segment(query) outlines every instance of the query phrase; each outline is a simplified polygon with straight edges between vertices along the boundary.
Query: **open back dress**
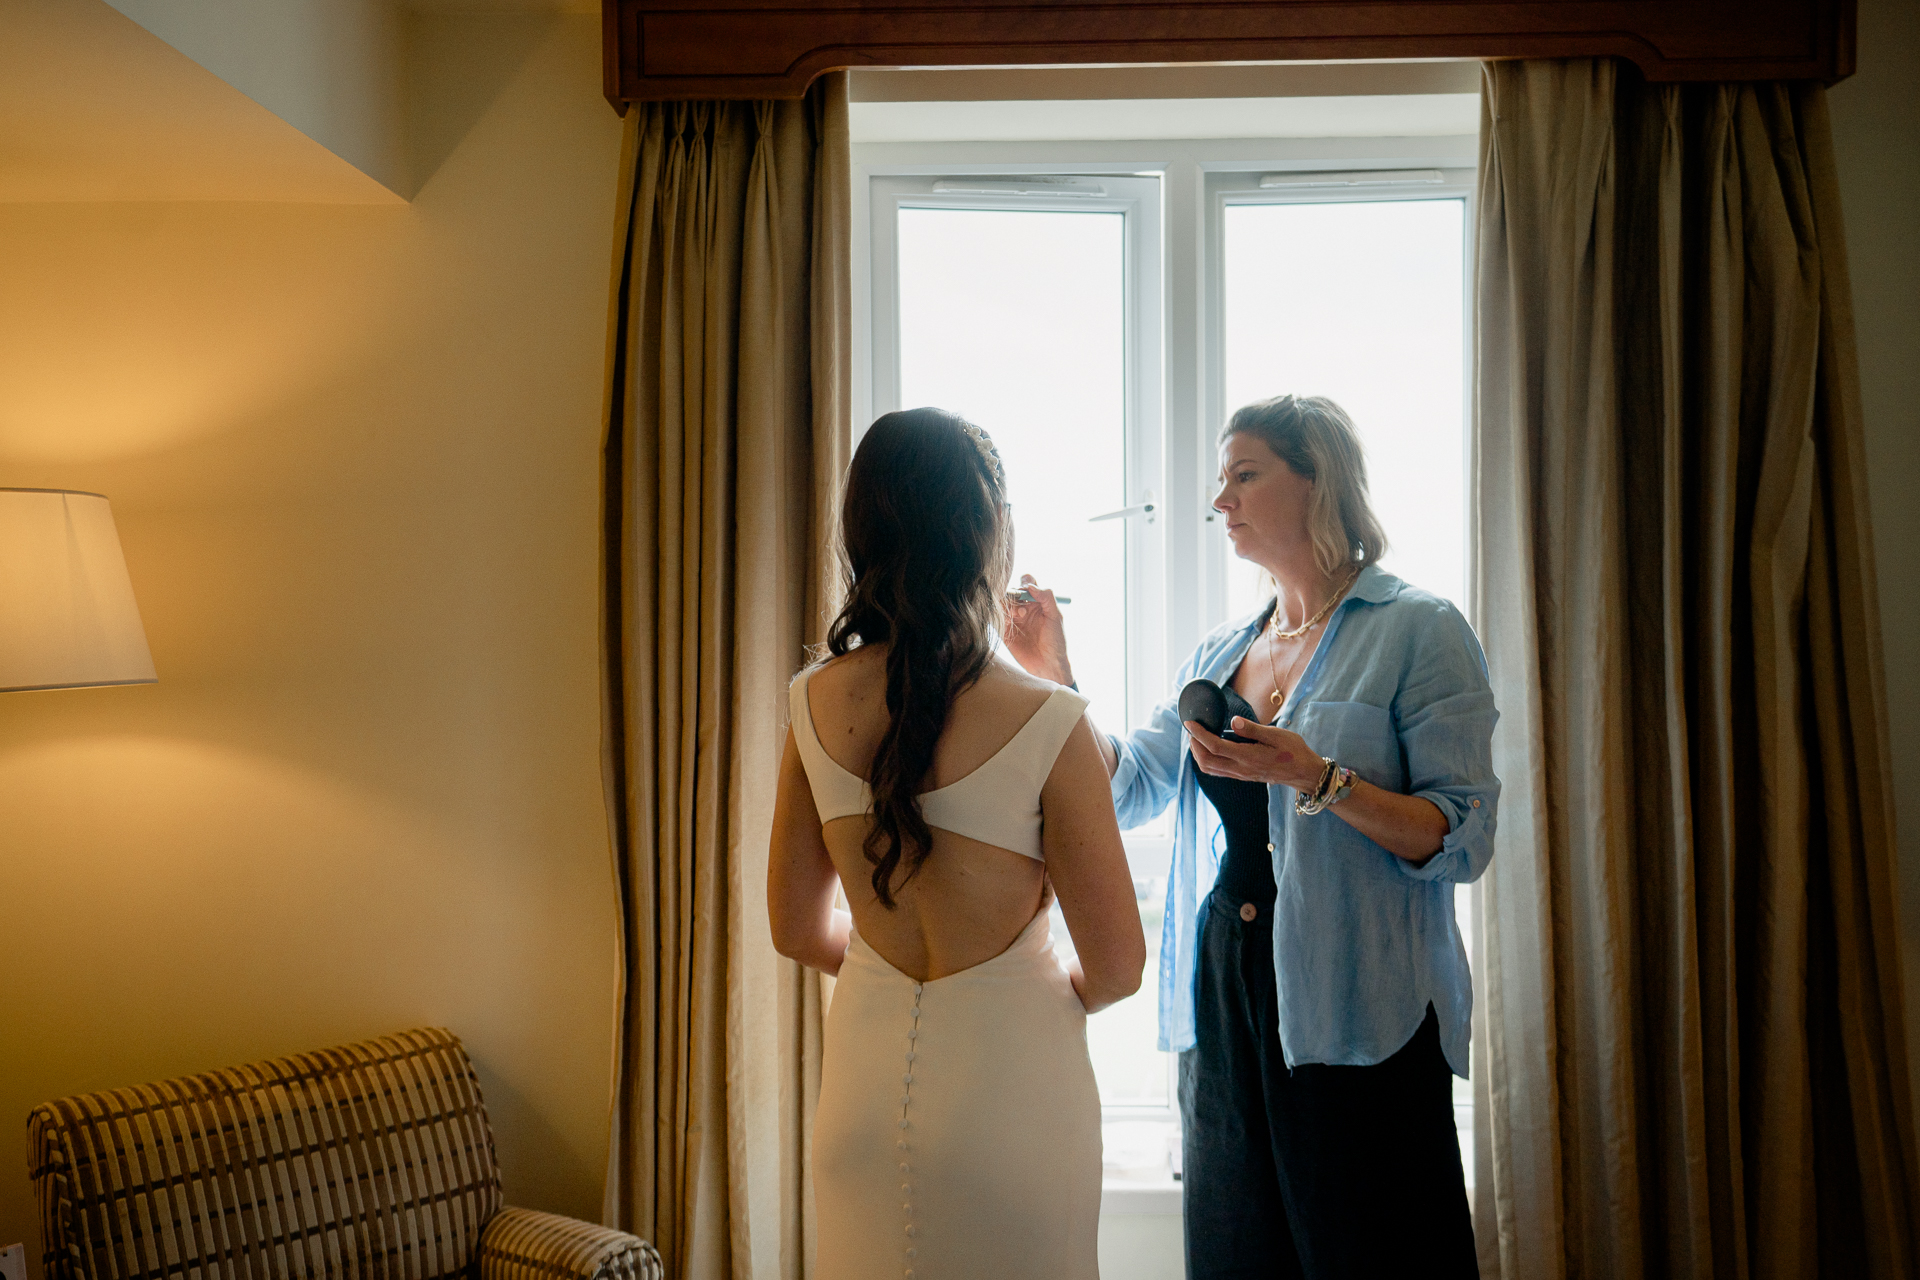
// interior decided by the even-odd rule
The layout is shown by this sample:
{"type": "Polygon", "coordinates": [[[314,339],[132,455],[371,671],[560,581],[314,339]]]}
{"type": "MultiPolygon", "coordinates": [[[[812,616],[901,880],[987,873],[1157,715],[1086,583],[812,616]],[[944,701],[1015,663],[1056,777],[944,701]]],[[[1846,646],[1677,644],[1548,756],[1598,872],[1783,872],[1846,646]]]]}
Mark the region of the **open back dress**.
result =
{"type": "MultiPolygon", "coordinates": [[[[1100,1101],[1086,1045],[1084,1010],[1050,944],[1047,912],[1041,911],[1000,956],[924,984],[898,971],[854,933],[830,1001],[812,1155],[818,1230],[818,1273],[836,1280],[1096,1280],[1102,1154],[1100,1101]]],[[[999,752],[963,779],[919,797],[929,825],[1042,861],[1040,791],[1087,702],[1069,690],[1058,689],[999,752]]],[[[790,688],[794,736],[822,823],[872,810],[867,784],[828,757],[814,730],[804,672],[790,688]]]]}

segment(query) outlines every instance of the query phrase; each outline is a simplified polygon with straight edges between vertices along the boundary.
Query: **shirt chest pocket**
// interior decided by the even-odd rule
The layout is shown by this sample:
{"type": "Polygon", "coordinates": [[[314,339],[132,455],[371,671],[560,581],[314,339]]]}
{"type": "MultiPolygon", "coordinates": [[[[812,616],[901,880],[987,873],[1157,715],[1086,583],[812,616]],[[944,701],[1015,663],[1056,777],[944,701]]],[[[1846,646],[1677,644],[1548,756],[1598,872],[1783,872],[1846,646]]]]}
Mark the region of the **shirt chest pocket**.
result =
{"type": "Polygon", "coordinates": [[[1294,718],[1294,728],[1318,754],[1332,758],[1374,784],[1390,791],[1404,792],[1405,772],[1400,744],[1391,713],[1383,708],[1360,702],[1312,702],[1302,707],[1294,718]]]}

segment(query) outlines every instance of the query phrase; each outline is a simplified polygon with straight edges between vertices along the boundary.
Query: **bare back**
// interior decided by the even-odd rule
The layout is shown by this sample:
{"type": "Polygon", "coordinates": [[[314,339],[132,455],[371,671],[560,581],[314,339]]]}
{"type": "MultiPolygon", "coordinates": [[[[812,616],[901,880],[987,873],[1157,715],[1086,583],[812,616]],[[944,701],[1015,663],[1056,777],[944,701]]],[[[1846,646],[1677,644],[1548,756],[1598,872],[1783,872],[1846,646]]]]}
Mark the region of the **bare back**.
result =
{"type": "MultiPolygon", "coordinates": [[[[894,877],[895,908],[888,910],[874,894],[863,845],[872,820],[860,815],[826,821],[821,833],[845,891],[858,931],[877,952],[901,971],[928,980],[969,968],[1002,953],[1048,901],[1046,865],[1030,857],[935,827],[931,854],[910,882],[903,866],[894,877]]],[[[921,791],[939,790],[970,775],[1008,744],[1047,701],[1056,687],[996,658],[975,684],[956,697],[934,751],[933,769],[921,791]]],[[[885,701],[884,649],[861,648],[815,671],[806,692],[816,734],[830,758],[848,772],[865,778],[889,722],[885,701]]]]}

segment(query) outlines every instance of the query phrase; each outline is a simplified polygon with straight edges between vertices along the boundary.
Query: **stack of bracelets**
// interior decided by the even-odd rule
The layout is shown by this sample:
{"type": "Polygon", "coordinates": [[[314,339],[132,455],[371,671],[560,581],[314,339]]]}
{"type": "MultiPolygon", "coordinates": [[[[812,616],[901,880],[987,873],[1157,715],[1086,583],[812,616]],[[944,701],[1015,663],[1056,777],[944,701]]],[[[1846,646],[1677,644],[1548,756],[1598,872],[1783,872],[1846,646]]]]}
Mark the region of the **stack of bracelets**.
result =
{"type": "Polygon", "coordinates": [[[1297,795],[1294,808],[1297,815],[1311,816],[1319,813],[1346,798],[1351,792],[1355,778],[1352,770],[1338,765],[1334,759],[1323,757],[1324,769],[1314,789],[1297,795]]]}

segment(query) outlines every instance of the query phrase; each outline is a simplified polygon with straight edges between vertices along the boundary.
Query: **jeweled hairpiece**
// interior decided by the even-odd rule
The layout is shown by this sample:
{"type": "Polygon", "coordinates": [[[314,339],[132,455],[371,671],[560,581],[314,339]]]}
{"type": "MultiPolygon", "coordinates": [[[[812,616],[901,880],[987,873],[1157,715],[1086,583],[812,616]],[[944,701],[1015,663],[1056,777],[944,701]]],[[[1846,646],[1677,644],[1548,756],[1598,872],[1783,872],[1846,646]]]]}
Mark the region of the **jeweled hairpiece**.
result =
{"type": "Polygon", "coordinates": [[[988,465],[996,481],[1004,486],[1004,472],[999,455],[989,435],[980,427],[970,422],[962,421],[960,425],[988,465]]]}

